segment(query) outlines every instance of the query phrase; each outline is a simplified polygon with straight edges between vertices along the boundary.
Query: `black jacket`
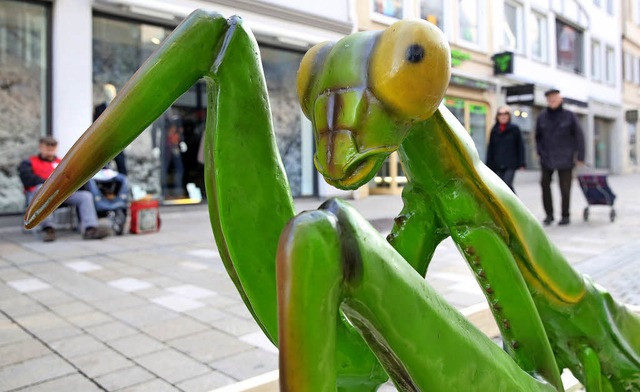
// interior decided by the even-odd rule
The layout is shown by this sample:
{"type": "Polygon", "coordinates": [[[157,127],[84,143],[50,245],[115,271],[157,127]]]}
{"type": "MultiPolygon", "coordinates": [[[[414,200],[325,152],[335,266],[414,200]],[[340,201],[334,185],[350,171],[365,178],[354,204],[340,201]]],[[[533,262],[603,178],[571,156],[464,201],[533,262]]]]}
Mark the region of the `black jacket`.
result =
{"type": "Polygon", "coordinates": [[[501,132],[498,122],[494,125],[491,131],[487,153],[486,162],[487,166],[492,170],[517,169],[525,166],[525,157],[524,146],[521,133],[519,127],[509,121],[506,126],[505,130],[501,132]]]}
{"type": "Polygon", "coordinates": [[[540,158],[540,163],[543,168],[552,169],[570,169],[574,167],[575,161],[584,161],[585,152],[584,137],[583,132],[577,119],[574,113],[564,109],[561,105],[558,109],[552,110],[548,108],[541,113],[537,120],[535,135],[537,152],[540,158]]]}

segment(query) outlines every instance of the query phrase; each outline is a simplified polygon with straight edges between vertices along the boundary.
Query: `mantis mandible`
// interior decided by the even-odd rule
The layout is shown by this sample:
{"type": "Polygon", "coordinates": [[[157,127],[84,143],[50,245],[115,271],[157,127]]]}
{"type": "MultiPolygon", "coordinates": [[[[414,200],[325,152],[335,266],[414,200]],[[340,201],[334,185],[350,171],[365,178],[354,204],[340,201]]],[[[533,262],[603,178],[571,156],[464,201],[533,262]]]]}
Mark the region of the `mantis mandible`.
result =
{"type": "Polygon", "coordinates": [[[542,227],[511,191],[481,163],[470,136],[441,103],[451,73],[448,41],[434,25],[418,20],[399,21],[383,31],[354,33],[335,43],[322,43],[310,49],[303,59],[298,74],[298,95],[303,112],[312,121],[317,150],[314,164],[331,185],[352,190],[371,180],[389,154],[397,150],[409,182],[403,191],[404,207],[386,241],[345,202],[330,199],[317,210],[296,215],[272,129],[269,105],[257,44],[238,16],[227,19],[200,9],[185,19],[129,81],[106,110],[78,140],[32,202],[25,215],[25,225],[32,228],[144,130],[200,77],[207,81],[209,101],[205,142],[205,180],[211,223],[221,257],[244,302],[264,332],[280,350],[281,389],[288,391],[373,391],[390,376],[398,389],[410,391],[551,391],[564,389],[558,372],[566,367],[591,391],[640,391],[640,319],[590,280],[576,273],[544,234],[542,227]],[[424,277],[436,246],[449,235],[456,242],[487,298],[505,343],[504,351],[476,329],[425,282],[424,277]]]}

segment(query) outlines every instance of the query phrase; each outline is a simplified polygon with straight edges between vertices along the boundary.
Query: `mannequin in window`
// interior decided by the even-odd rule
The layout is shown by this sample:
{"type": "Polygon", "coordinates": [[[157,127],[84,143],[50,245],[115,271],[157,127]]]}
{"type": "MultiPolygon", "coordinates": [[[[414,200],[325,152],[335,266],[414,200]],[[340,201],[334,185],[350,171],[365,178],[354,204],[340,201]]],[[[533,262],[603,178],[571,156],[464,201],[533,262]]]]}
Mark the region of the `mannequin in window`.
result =
{"type": "MultiPolygon", "coordinates": [[[[94,121],[104,112],[108,105],[115,98],[116,94],[116,89],[114,85],[109,83],[103,84],[103,92],[105,100],[94,108],[93,121],[94,121]]],[[[123,150],[113,159],[117,168],[117,172],[125,176],[128,174],[126,163],[126,157],[123,150]]]]}

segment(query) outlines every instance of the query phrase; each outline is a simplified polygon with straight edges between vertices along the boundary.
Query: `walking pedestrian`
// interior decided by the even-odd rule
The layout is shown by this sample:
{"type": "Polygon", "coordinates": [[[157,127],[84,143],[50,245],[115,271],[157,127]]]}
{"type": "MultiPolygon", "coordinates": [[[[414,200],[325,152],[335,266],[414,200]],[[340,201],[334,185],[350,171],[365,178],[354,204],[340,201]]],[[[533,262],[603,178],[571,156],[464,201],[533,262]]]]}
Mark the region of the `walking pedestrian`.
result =
{"type": "Polygon", "coordinates": [[[570,195],[573,171],[576,163],[580,166],[584,164],[585,149],[583,132],[575,114],[563,108],[563,98],[558,89],[552,89],[545,92],[548,107],[537,118],[535,134],[537,152],[539,156],[542,173],[541,178],[542,198],[546,216],[542,223],[549,226],[554,220],[554,212],[550,186],[554,170],[558,172],[559,183],[561,195],[561,219],[558,225],[568,225],[570,221],[570,195]]]}
{"type": "Polygon", "coordinates": [[[513,186],[513,182],[516,170],[525,168],[524,147],[521,131],[518,126],[511,122],[511,109],[507,106],[503,106],[498,109],[496,116],[496,121],[491,131],[487,153],[486,162],[487,166],[497,174],[509,187],[515,193],[513,186]]]}

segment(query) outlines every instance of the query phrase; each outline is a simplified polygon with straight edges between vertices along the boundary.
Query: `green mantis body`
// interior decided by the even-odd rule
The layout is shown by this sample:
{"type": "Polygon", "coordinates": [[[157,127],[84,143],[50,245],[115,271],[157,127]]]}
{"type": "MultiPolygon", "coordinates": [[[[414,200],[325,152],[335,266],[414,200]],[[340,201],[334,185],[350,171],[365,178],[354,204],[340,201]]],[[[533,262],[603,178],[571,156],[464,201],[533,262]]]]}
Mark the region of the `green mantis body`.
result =
{"type": "Polygon", "coordinates": [[[31,228],[137,136],[200,77],[208,84],[209,105],[205,146],[205,177],[211,222],[218,248],[230,276],[255,319],[280,350],[281,388],[289,391],[374,390],[390,375],[400,390],[470,390],[539,391],[563,389],[558,369],[569,368],[591,391],[640,390],[640,319],[571,269],[532,216],[509,190],[481,164],[469,136],[440,103],[449,78],[449,48],[440,31],[425,22],[403,20],[383,32],[356,33],[338,42],[321,44],[309,50],[300,67],[298,89],[302,109],[313,122],[317,149],[315,164],[330,184],[352,189],[370,180],[389,153],[398,150],[409,182],[403,194],[405,204],[387,243],[351,208],[341,201],[330,201],[317,210],[296,216],[272,130],[268,100],[256,42],[237,17],[229,18],[198,10],[187,18],[132,78],[108,108],[73,147],[29,207],[24,220],[31,228]],[[434,292],[423,279],[436,245],[451,235],[482,286],[505,340],[505,352],[485,337],[434,292]]]}

